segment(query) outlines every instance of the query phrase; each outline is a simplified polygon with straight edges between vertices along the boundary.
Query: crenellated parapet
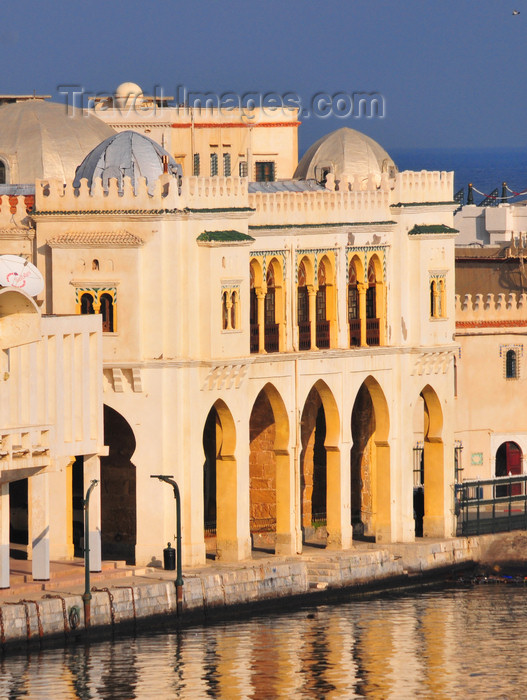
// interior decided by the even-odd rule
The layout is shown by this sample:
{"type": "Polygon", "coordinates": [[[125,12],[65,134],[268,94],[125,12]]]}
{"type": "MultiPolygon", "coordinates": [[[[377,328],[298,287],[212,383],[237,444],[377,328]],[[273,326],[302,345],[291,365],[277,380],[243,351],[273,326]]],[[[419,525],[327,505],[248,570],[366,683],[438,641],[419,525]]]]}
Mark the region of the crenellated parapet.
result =
{"type": "Polygon", "coordinates": [[[327,190],[296,192],[277,192],[271,193],[257,192],[249,194],[249,205],[256,210],[249,223],[254,226],[277,225],[289,225],[337,223],[376,221],[386,221],[389,217],[390,190],[385,187],[362,190],[343,189],[342,184],[339,190],[327,190]]]}
{"type": "Polygon", "coordinates": [[[205,177],[191,176],[182,179],[181,196],[187,208],[194,209],[249,208],[248,179],[234,176],[225,177],[221,176],[205,177]]]}
{"type": "Polygon", "coordinates": [[[395,185],[392,191],[391,202],[392,205],[417,203],[421,204],[426,203],[452,203],[453,199],[454,173],[442,171],[423,171],[418,172],[410,171],[404,171],[396,174],[395,185]]]}
{"type": "Polygon", "coordinates": [[[90,189],[87,179],[81,180],[79,187],[74,187],[72,181],[65,184],[58,180],[36,180],[35,203],[35,215],[50,213],[62,213],[71,212],[75,213],[88,212],[102,213],[116,211],[124,212],[167,210],[182,208],[177,179],[167,173],[159,177],[154,188],[148,187],[145,178],[140,178],[135,188],[129,177],[124,177],[121,189],[116,179],[110,179],[106,190],[100,178],[95,178],[90,189]]]}
{"type": "Polygon", "coordinates": [[[0,196],[0,229],[20,229],[29,228],[29,213],[33,210],[35,200],[34,195],[6,195],[4,194],[0,196]]]}
{"type": "Polygon", "coordinates": [[[456,325],[462,327],[467,325],[475,327],[489,325],[495,326],[504,325],[508,326],[521,325],[527,325],[527,293],[512,293],[486,294],[478,293],[478,294],[455,295],[455,307],[456,325]]]}
{"type": "Polygon", "coordinates": [[[95,178],[90,189],[87,179],[82,179],[79,187],[74,187],[71,182],[64,184],[58,180],[36,180],[35,210],[37,215],[49,213],[76,213],[91,212],[96,213],[117,212],[124,213],[145,212],[160,213],[187,209],[248,208],[248,188],[247,179],[235,177],[202,177],[176,178],[169,174],[162,174],[152,188],[144,178],[140,178],[135,188],[130,177],[124,177],[120,188],[117,179],[110,179],[106,188],[100,178],[95,178]]]}

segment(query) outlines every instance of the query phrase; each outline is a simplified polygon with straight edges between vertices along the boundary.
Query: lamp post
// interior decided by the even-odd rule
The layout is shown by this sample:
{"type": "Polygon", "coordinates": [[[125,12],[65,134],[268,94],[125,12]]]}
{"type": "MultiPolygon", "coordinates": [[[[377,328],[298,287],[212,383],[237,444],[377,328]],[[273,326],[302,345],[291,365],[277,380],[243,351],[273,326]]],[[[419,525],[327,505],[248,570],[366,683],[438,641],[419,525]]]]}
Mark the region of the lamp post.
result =
{"type": "Polygon", "coordinates": [[[84,615],[85,627],[86,629],[90,627],[91,617],[91,601],[92,597],[90,589],[90,559],[89,555],[90,551],[89,540],[89,501],[91,493],[95,486],[99,483],[95,478],[91,483],[87,491],[86,496],[83,502],[84,512],[84,548],[85,570],[85,590],[82,598],[84,605],[84,615]]]}
{"type": "Polygon", "coordinates": [[[180,614],[182,609],[183,589],[182,567],[181,560],[181,502],[180,493],[178,485],[171,475],[151,475],[151,478],[156,478],[169,484],[173,487],[174,495],[176,502],[176,582],[175,580],[176,591],[177,613],[180,614]]]}

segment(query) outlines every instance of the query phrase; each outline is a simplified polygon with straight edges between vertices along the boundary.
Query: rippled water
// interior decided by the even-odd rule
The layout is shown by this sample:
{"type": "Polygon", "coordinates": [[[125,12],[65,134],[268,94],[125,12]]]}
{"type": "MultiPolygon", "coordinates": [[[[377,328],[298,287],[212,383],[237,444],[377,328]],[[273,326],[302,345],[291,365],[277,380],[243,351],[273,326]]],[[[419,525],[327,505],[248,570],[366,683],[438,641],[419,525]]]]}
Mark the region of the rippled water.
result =
{"type": "Polygon", "coordinates": [[[26,655],[7,656],[0,664],[0,697],[60,700],[66,698],[144,699],[193,698],[264,699],[281,698],[376,698],[380,699],[527,698],[527,589],[504,586],[480,586],[470,589],[453,589],[360,600],[283,614],[172,631],[153,632],[133,638],[44,650],[26,655]]]}

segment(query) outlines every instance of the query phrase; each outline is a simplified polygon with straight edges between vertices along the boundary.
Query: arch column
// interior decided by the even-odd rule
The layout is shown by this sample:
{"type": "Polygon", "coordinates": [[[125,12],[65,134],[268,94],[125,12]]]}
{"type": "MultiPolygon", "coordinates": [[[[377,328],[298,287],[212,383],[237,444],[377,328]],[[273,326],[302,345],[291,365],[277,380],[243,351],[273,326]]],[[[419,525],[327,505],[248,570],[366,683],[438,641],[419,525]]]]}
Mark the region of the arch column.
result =
{"type": "Polygon", "coordinates": [[[439,438],[425,437],[424,444],[424,454],[425,476],[423,529],[423,537],[445,537],[444,495],[443,441],[439,438]]]}
{"type": "MultiPolygon", "coordinates": [[[[326,446],[327,510],[327,549],[348,549],[352,547],[352,534],[350,502],[349,497],[351,486],[349,462],[346,469],[342,463],[342,454],[347,454],[335,446],[326,446]]],[[[349,455],[349,445],[347,452],[349,455]]]]}
{"type": "Polygon", "coordinates": [[[287,450],[275,449],[276,463],[276,535],[275,554],[282,555],[291,555],[296,553],[296,539],[294,509],[294,485],[292,463],[291,458],[287,450]]]}

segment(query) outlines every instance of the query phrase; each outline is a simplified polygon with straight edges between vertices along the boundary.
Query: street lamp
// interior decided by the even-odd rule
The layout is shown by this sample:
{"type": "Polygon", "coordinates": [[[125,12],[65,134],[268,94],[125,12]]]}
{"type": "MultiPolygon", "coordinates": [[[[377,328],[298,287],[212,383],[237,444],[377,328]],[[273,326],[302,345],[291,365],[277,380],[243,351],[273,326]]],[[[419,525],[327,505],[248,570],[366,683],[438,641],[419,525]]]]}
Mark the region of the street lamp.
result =
{"type": "Polygon", "coordinates": [[[90,559],[89,555],[90,551],[89,534],[89,501],[92,490],[100,481],[93,479],[87,491],[86,496],[83,502],[84,512],[85,516],[84,521],[84,548],[85,570],[85,590],[82,598],[84,605],[84,616],[85,626],[86,630],[90,626],[91,616],[91,601],[92,597],[90,589],[90,559]]]}
{"type": "Polygon", "coordinates": [[[183,596],[183,583],[181,557],[181,499],[178,485],[171,475],[151,475],[151,478],[156,478],[169,484],[173,487],[174,495],[176,502],[176,582],[175,580],[176,592],[177,610],[178,616],[181,612],[183,596]]]}

